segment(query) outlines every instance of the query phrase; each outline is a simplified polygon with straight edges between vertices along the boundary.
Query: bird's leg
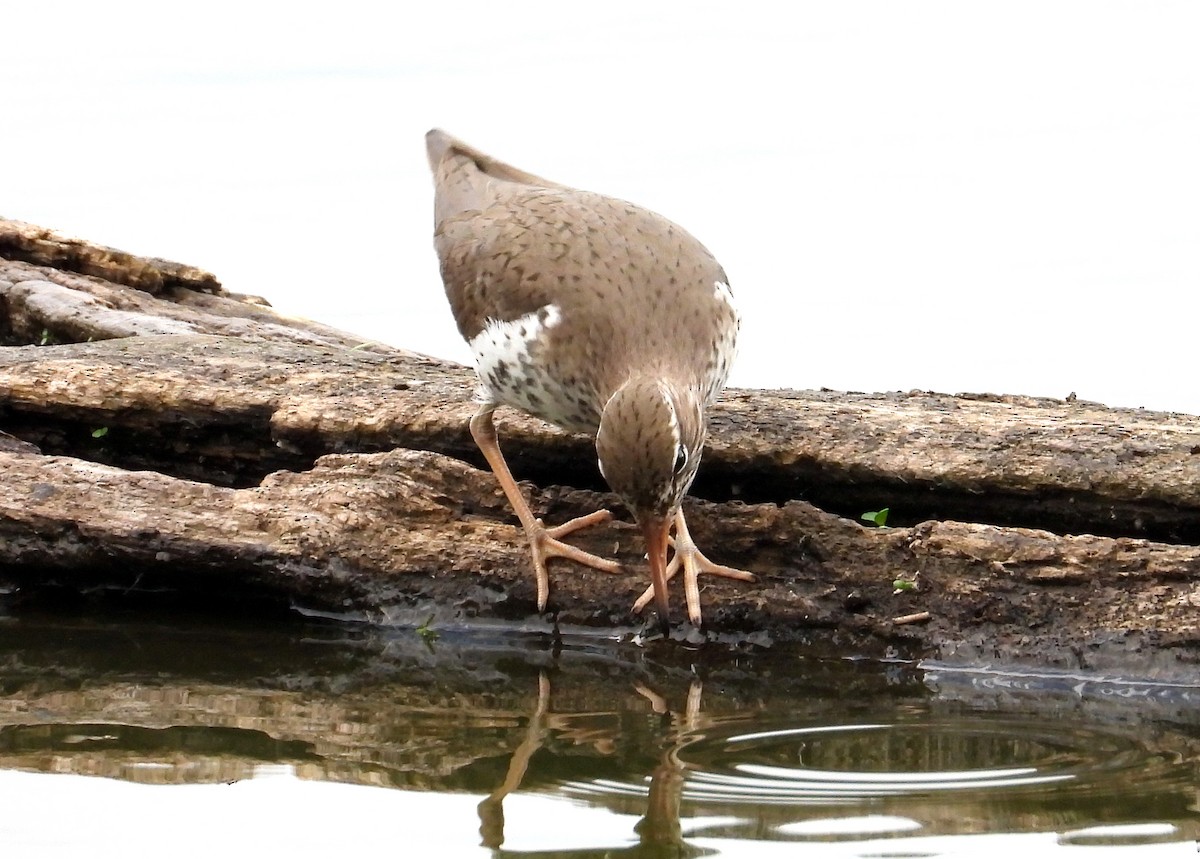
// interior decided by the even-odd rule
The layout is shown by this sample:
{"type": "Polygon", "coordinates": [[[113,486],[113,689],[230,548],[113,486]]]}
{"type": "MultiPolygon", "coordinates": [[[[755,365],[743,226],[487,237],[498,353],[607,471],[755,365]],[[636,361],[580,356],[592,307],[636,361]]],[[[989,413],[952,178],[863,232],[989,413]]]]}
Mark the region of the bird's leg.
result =
{"type": "MultiPolygon", "coordinates": [[[[685,595],[689,618],[696,627],[701,626],[702,619],[699,596],[698,575],[704,573],[750,582],[755,581],[755,576],[751,573],[712,562],[699,550],[690,535],[682,509],[675,515],[675,536],[673,540],[674,553],[665,573],[668,581],[682,568],[684,572],[685,595]]],[[[638,613],[654,598],[654,590],[651,586],[638,598],[633,607],[633,612],[638,613]]]]}
{"type": "Polygon", "coordinates": [[[491,468],[530,540],[537,586],[537,601],[539,612],[545,609],[549,592],[549,581],[545,562],[552,557],[566,558],[604,572],[616,573],[624,571],[619,563],[605,559],[562,542],[558,539],[582,528],[608,521],[613,516],[608,510],[599,510],[548,529],[541,520],[535,517],[514,479],[500,450],[493,420],[494,405],[485,404],[470,421],[470,429],[477,444],[491,468]]]}
{"type": "Polygon", "coordinates": [[[543,670],[539,674],[537,703],[534,712],[529,719],[524,737],[513,752],[504,780],[489,796],[479,803],[477,809],[481,822],[480,833],[483,837],[483,845],[494,850],[502,845],[504,838],[504,817],[503,802],[506,797],[519,788],[524,779],[532,756],[542,747],[547,730],[547,717],[550,701],[550,681],[543,670]]]}

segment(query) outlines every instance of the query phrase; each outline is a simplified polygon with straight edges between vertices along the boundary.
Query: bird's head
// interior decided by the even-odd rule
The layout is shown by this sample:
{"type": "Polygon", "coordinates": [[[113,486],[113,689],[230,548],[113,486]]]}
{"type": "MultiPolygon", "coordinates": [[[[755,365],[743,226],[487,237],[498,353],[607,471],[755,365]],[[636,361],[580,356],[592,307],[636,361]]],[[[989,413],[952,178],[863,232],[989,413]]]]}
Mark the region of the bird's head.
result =
{"type": "Polygon", "coordinates": [[[656,604],[663,624],[667,621],[666,559],[671,522],[695,476],[703,449],[705,434],[703,401],[697,391],[655,377],[640,377],[628,381],[618,389],[604,406],[596,439],[600,470],[610,486],[630,509],[645,537],[656,604]]]}

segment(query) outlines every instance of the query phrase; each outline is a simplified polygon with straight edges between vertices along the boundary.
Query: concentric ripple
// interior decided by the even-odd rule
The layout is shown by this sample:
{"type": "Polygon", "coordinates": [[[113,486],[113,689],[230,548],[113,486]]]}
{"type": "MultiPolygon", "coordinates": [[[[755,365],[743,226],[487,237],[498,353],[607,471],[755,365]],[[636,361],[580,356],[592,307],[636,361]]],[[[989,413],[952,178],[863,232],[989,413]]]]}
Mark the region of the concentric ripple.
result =
{"type": "MultiPolygon", "coordinates": [[[[1141,785],[1170,777],[1170,762],[1119,735],[1063,723],[1008,720],[977,716],[971,718],[908,720],[802,726],[738,722],[711,725],[684,735],[664,753],[664,762],[656,773],[677,783],[680,798],[700,806],[737,804],[852,805],[906,800],[1012,802],[1096,798],[1113,797],[1126,779],[1141,785]]],[[[567,789],[575,794],[646,795],[653,787],[653,777],[642,783],[610,780],[568,784],[567,789]]]]}
{"type": "Polygon", "coordinates": [[[1153,758],[1123,738],[1094,731],[989,720],[906,723],[902,722],[796,727],[701,738],[680,748],[677,756],[688,772],[684,797],[700,800],[813,803],[980,790],[991,794],[1044,789],[1090,789],[1122,770],[1146,768],[1153,758]]]}

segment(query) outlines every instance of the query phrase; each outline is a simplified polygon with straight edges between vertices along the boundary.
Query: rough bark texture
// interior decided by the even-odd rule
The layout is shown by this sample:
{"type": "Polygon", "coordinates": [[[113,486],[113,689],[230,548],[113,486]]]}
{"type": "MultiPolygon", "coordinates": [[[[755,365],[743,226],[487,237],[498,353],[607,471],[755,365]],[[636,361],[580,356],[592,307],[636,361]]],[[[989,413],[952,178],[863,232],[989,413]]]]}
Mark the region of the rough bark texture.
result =
{"type": "MultiPolygon", "coordinates": [[[[60,238],[28,225],[0,223],[0,343],[0,441],[0,578],[27,593],[165,589],[190,596],[266,596],[318,611],[355,612],[396,623],[424,619],[432,605],[442,623],[488,616],[529,621],[535,607],[524,538],[466,431],[474,382],[469,370],[278,316],[259,301],[223,293],[211,274],[60,238]]],[[[857,650],[936,654],[962,659],[1030,658],[1078,667],[1129,667],[1161,675],[1194,670],[1200,642],[1200,418],[1023,397],[732,390],[713,413],[709,446],[688,508],[695,538],[715,558],[759,573],[755,586],[706,581],[703,597],[709,634],[762,641],[830,639],[857,650]],[[886,505],[897,528],[864,527],[857,514],[886,505]]],[[[604,505],[623,515],[597,474],[591,442],[506,411],[499,420],[501,442],[519,479],[530,480],[535,509],[551,523],[604,505]]],[[[639,539],[626,521],[580,534],[580,546],[622,560],[630,572],[616,577],[565,565],[552,567],[552,600],[559,624],[629,625],[628,606],[646,584],[639,539]]]]}

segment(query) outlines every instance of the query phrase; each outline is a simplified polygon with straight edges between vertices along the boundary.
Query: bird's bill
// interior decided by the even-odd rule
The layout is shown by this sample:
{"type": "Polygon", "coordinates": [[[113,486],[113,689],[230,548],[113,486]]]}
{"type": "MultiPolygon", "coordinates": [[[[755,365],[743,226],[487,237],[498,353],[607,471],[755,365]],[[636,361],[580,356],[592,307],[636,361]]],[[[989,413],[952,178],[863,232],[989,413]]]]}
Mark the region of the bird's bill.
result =
{"type": "Polygon", "coordinates": [[[667,557],[670,520],[665,518],[653,517],[643,520],[642,527],[645,538],[655,602],[660,622],[665,629],[669,624],[669,603],[667,587],[667,557]]]}

